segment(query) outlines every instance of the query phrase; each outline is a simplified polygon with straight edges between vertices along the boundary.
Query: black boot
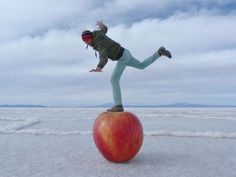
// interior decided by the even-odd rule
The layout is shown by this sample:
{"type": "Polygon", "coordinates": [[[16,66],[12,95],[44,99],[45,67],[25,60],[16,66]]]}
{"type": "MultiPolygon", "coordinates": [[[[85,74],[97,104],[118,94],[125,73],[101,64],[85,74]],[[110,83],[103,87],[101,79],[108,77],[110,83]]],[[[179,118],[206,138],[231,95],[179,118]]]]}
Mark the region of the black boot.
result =
{"type": "Polygon", "coordinates": [[[107,110],[107,112],[123,112],[124,110],[122,105],[117,105],[113,107],[112,108],[107,110]]]}
{"type": "Polygon", "coordinates": [[[168,58],[172,58],[172,56],[170,52],[171,51],[166,50],[165,47],[160,47],[158,50],[159,55],[162,56],[167,56],[168,58]]]}

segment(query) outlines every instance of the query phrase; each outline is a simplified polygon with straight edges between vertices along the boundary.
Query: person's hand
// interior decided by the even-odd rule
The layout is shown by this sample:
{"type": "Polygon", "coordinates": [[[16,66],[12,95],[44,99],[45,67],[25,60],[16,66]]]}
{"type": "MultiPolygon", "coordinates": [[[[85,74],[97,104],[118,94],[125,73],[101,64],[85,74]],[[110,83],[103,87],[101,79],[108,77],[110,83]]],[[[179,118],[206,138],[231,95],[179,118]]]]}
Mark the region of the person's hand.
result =
{"type": "Polygon", "coordinates": [[[88,72],[102,72],[102,68],[98,67],[96,69],[92,69],[88,72]]]}
{"type": "Polygon", "coordinates": [[[101,29],[105,26],[102,20],[98,21],[97,21],[96,25],[98,26],[98,29],[101,29]]]}

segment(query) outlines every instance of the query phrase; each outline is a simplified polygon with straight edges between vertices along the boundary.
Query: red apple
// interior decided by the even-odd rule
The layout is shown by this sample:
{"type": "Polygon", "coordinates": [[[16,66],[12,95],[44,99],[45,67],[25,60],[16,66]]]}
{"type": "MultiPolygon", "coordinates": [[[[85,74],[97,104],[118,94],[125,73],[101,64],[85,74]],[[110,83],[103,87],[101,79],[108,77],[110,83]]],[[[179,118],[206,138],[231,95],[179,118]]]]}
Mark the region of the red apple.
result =
{"type": "Polygon", "coordinates": [[[94,141],[97,147],[100,152],[104,157],[106,159],[113,162],[125,162],[131,159],[137,154],[141,147],[143,142],[143,129],[141,124],[139,120],[133,113],[127,112],[104,112],[99,115],[96,119],[94,123],[93,130],[93,135],[94,141]]]}

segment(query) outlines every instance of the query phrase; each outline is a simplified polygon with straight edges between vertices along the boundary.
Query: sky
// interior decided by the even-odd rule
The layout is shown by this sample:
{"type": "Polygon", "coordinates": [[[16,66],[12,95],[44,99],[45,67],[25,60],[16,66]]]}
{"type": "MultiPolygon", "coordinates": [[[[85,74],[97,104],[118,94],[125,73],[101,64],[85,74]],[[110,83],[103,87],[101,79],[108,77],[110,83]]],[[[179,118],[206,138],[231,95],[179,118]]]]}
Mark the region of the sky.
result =
{"type": "Polygon", "coordinates": [[[101,73],[90,73],[89,70],[97,66],[99,59],[95,57],[93,48],[86,49],[86,45],[81,41],[81,33],[85,30],[97,30],[96,22],[101,19],[108,28],[108,36],[130,51],[134,57],[141,61],[156,52],[160,46],[164,46],[171,51],[173,58],[160,57],[157,61],[144,70],[140,70],[128,67],[123,74],[120,82],[124,106],[128,104],[145,105],[158,105],[185,102],[200,104],[229,105],[236,105],[236,2],[232,0],[168,0],[164,1],[152,0],[139,1],[135,0],[59,0],[20,0],[0,0],[0,104],[39,104],[51,106],[77,106],[98,105],[106,103],[113,103],[112,90],[110,78],[116,62],[110,60],[101,73]]]}

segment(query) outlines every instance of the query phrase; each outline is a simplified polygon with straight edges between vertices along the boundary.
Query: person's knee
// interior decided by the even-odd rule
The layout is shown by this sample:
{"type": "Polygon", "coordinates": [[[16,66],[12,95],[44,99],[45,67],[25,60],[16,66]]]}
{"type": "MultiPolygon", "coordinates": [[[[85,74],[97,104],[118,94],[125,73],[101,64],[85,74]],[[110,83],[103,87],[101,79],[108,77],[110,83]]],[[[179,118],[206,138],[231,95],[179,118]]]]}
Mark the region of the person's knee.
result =
{"type": "Polygon", "coordinates": [[[143,70],[145,67],[143,63],[142,63],[140,64],[139,64],[138,68],[141,70],[143,70]]]}
{"type": "Polygon", "coordinates": [[[115,76],[111,77],[111,81],[110,79],[112,86],[119,84],[119,78],[117,77],[113,77],[115,76]]]}

